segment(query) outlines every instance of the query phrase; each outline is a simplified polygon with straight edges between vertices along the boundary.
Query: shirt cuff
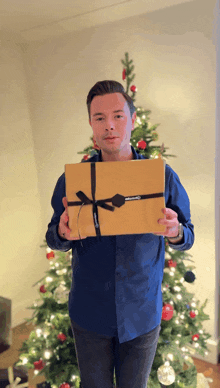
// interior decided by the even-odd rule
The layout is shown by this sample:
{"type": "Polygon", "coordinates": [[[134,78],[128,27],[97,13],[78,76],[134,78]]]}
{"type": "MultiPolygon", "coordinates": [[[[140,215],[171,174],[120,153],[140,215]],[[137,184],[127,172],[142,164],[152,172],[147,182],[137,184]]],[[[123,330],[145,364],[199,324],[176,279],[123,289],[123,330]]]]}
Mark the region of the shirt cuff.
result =
{"type": "Polygon", "coordinates": [[[185,243],[185,236],[183,231],[183,236],[181,240],[179,242],[175,243],[171,242],[169,239],[170,238],[167,238],[168,240],[169,246],[174,249],[177,248],[178,248],[184,245],[185,243]]]}

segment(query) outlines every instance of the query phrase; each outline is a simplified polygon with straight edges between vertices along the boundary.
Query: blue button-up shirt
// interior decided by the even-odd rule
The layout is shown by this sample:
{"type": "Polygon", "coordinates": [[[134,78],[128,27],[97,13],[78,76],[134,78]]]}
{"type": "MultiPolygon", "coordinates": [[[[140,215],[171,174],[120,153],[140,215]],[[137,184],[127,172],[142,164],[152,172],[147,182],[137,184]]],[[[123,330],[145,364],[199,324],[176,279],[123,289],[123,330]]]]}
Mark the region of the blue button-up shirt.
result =
{"type": "MultiPolygon", "coordinates": [[[[100,240],[96,237],[88,237],[82,240],[71,241],[62,239],[58,234],[58,228],[60,217],[65,209],[62,203],[62,198],[66,196],[65,185],[65,174],[63,173],[58,180],[51,201],[54,212],[46,234],[46,240],[49,247],[54,250],[67,251],[71,249],[73,254],[72,267],[72,284],[69,296],[69,316],[79,327],[107,336],[118,336],[120,343],[126,342],[151,331],[159,325],[161,321],[163,303],[162,290],[163,271],[165,262],[165,246],[164,237],[149,233],[145,234],[125,235],[101,236],[100,240]]],[[[181,251],[190,249],[194,242],[194,227],[191,221],[189,198],[177,175],[170,166],[166,163],[165,174],[165,205],[177,213],[179,222],[184,226],[184,237],[179,244],[169,244],[171,248],[181,251]]],[[[85,162],[102,162],[101,150],[98,154],[93,156],[85,162]]],[[[133,159],[146,159],[143,155],[138,154],[132,146],[133,159]]]]}

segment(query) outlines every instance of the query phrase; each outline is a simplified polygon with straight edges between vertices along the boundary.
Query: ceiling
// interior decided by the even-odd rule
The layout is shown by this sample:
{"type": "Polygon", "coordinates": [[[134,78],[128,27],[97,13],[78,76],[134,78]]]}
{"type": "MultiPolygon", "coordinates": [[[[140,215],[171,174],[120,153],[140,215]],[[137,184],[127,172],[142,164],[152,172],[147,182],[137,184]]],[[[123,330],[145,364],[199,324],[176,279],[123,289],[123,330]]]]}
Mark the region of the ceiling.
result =
{"type": "Polygon", "coordinates": [[[30,42],[49,38],[55,36],[59,36],[69,32],[80,30],[85,28],[94,27],[103,24],[134,16],[148,13],[179,4],[191,2],[195,0],[100,0],[1,0],[0,7],[0,13],[1,31],[9,36],[11,34],[19,41],[30,42]]]}

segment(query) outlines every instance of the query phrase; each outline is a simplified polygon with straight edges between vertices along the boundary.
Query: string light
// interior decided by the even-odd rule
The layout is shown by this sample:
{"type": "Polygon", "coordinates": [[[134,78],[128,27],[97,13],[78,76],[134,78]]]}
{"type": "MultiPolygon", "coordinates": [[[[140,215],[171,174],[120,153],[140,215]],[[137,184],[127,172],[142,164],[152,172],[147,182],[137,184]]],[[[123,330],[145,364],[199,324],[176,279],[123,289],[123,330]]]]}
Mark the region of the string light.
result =
{"type": "Polygon", "coordinates": [[[37,338],[38,337],[40,337],[42,333],[42,330],[40,329],[36,329],[37,338]]]}
{"type": "Polygon", "coordinates": [[[53,278],[51,277],[47,277],[46,280],[48,282],[52,282],[53,280],[53,278]]]}
{"type": "Polygon", "coordinates": [[[182,290],[181,289],[179,286],[175,286],[173,289],[178,292],[182,290]]]}
{"type": "Polygon", "coordinates": [[[45,339],[48,337],[49,333],[48,331],[45,331],[43,335],[45,339]]]}
{"type": "Polygon", "coordinates": [[[48,350],[47,349],[44,353],[44,357],[47,359],[51,359],[50,358],[52,354],[52,352],[48,350]]]}
{"type": "Polygon", "coordinates": [[[171,354],[167,354],[167,356],[168,360],[173,361],[174,357],[173,354],[169,353],[171,354]]]}
{"type": "Polygon", "coordinates": [[[65,268],[61,270],[57,270],[56,272],[58,275],[62,275],[66,273],[67,271],[67,269],[65,268]]]}

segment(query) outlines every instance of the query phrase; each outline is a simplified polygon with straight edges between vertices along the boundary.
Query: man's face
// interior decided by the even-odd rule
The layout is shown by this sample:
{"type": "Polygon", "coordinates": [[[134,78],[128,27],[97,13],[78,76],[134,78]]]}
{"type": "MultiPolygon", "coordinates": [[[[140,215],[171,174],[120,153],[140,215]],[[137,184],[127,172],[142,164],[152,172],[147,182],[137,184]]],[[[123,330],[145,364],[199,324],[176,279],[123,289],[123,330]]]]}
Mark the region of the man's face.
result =
{"type": "Polygon", "coordinates": [[[101,96],[97,96],[92,100],[90,108],[90,118],[89,122],[92,127],[95,141],[100,148],[104,152],[108,154],[116,153],[128,148],[130,142],[131,132],[133,130],[136,117],[136,111],[131,118],[129,107],[127,102],[121,93],[112,93],[101,96]]]}

